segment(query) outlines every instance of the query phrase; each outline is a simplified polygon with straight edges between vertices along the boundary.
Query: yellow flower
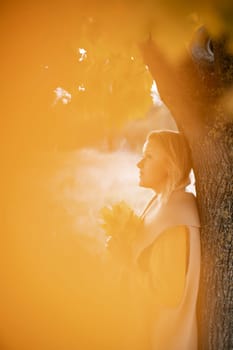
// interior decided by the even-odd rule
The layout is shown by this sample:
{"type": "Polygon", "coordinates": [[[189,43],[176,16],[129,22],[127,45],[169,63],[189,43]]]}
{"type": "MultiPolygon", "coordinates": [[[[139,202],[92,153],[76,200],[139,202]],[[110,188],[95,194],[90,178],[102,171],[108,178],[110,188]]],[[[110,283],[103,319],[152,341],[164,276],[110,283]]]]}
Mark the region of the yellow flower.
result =
{"type": "Polygon", "coordinates": [[[100,212],[100,215],[103,222],[101,226],[104,230],[107,237],[107,245],[110,250],[115,252],[118,251],[122,253],[125,252],[129,252],[133,242],[136,238],[143,230],[143,222],[141,218],[135,214],[129,205],[126,202],[122,201],[117,203],[110,207],[103,207],[100,212]]]}

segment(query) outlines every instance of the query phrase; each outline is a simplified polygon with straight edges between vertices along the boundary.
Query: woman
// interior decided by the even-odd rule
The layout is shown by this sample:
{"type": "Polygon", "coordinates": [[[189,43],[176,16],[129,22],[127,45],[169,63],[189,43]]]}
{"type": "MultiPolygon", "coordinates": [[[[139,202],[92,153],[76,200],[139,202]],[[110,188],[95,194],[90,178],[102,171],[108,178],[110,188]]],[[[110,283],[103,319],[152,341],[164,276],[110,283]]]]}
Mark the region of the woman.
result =
{"type": "Polygon", "coordinates": [[[185,188],[189,183],[189,175],[191,168],[190,152],[184,138],[180,133],[171,131],[154,131],[149,134],[143,150],[143,158],[137,165],[140,170],[140,185],[155,190],[155,195],[142,213],[145,229],[144,233],[137,238],[133,248],[134,261],[144,278],[144,282],[150,291],[152,303],[150,310],[150,321],[151,327],[150,348],[154,350],[197,350],[196,302],[198,290],[200,265],[199,220],[194,194],[185,192],[185,188]]]}
{"type": "MultiPolygon", "coordinates": [[[[155,194],[141,215],[144,228],[134,235],[130,244],[120,246],[120,240],[116,234],[109,241],[109,249],[123,264],[123,271],[121,278],[123,288],[119,293],[119,302],[116,308],[120,308],[125,295],[129,295],[125,305],[124,324],[123,328],[129,333],[130,345],[121,346],[121,349],[160,350],[197,350],[197,344],[196,303],[198,290],[200,264],[199,219],[194,195],[185,191],[185,187],[189,184],[189,176],[191,168],[191,161],[189,149],[184,138],[180,133],[171,131],[153,131],[148,136],[143,149],[143,158],[137,165],[140,170],[140,186],[153,189],[155,194]],[[135,335],[132,340],[132,328],[135,335]]],[[[124,243],[130,235],[129,226],[120,237],[124,243]]],[[[116,231],[120,231],[122,225],[115,226],[116,231]]],[[[136,227],[133,223],[132,228],[136,227]]]]}

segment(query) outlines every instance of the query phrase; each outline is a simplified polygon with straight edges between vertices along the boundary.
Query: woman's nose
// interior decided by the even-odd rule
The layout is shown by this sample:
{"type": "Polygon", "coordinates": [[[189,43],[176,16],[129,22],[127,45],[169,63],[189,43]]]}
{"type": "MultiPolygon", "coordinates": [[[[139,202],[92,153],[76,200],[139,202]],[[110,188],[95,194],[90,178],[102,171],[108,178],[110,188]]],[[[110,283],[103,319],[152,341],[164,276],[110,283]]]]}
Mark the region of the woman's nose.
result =
{"type": "Polygon", "coordinates": [[[141,159],[137,164],[137,166],[140,170],[142,167],[143,163],[143,159],[141,159]]]}

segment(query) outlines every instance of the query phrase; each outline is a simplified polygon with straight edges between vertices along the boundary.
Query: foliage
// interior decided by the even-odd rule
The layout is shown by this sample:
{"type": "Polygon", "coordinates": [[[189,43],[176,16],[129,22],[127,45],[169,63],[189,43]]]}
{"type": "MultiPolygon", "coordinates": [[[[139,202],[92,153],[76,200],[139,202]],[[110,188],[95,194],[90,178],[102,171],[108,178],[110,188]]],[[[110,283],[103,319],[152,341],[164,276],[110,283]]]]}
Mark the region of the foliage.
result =
{"type": "Polygon", "coordinates": [[[2,44],[3,89],[2,93],[4,122],[2,129],[4,133],[2,140],[10,144],[14,142],[18,147],[23,138],[26,147],[36,144],[53,147],[61,146],[76,147],[103,136],[111,128],[117,128],[127,120],[143,117],[152,103],[150,93],[152,78],[143,61],[139,49],[139,44],[151,36],[161,47],[167,57],[172,61],[181,60],[195,28],[204,22],[211,34],[216,36],[225,31],[232,37],[233,26],[231,21],[233,8],[231,1],[191,1],[187,2],[166,0],[161,2],[155,0],[137,1],[127,0],[110,2],[88,0],[84,2],[62,1],[37,2],[15,1],[3,2],[1,14],[1,32],[5,33],[2,44]],[[64,94],[60,97],[54,94],[58,88],[64,89],[64,94]],[[64,97],[66,93],[69,98],[64,97]]]}

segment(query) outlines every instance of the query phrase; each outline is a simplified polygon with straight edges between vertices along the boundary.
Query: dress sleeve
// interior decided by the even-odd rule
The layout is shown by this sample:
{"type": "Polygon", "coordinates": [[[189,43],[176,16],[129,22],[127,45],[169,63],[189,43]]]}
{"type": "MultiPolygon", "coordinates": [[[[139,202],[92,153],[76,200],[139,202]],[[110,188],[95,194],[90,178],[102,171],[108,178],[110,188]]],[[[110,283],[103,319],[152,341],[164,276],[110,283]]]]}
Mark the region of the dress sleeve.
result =
{"type": "Polygon", "coordinates": [[[153,297],[155,303],[167,307],[176,307],[180,302],[184,291],[187,265],[188,263],[188,228],[185,226],[177,226],[168,229],[162,233],[154,243],[151,252],[149,259],[149,269],[147,277],[149,286],[150,286],[153,297]]]}

